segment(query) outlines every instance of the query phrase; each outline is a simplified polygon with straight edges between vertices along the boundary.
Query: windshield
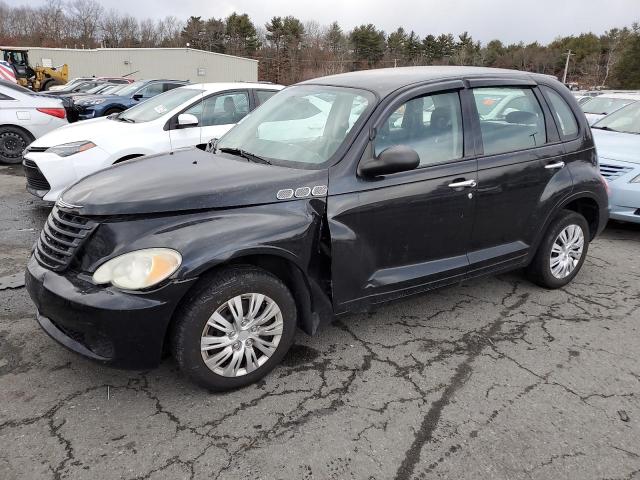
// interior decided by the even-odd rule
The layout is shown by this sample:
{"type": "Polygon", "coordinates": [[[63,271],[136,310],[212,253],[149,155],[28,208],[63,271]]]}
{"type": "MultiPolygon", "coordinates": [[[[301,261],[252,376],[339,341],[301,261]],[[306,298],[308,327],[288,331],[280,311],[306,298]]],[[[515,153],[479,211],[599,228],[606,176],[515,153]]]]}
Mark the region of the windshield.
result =
{"type": "Polygon", "coordinates": [[[176,108],[185,102],[203,93],[203,90],[190,88],[177,88],[151,98],[129,109],[118,115],[117,119],[136,123],[152,121],[157,119],[176,108]]]}
{"type": "Polygon", "coordinates": [[[130,84],[126,85],[123,89],[118,92],[118,95],[123,96],[128,96],[134,93],[146,84],[146,82],[142,81],[137,81],[130,84]]]}
{"type": "Polygon", "coordinates": [[[640,134],[640,102],[636,102],[609,115],[596,123],[592,128],[609,130],[626,133],[640,134]]]}
{"type": "Polygon", "coordinates": [[[2,86],[15,91],[28,95],[35,96],[34,92],[26,88],[14,83],[8,81],[2,80],[0,80],[0,86],[2,86]]]}
{"type": "Polygon", "coordinates": [[[111,85],[100,92],[101,94],[106,95],[108,94],[111,95],[115,94],[125,86],[122,85],[111,85]]]}
{"type": "Polygon", "coordinates": [[[274,163],[303,168],[320,168],[328,163],[333,155],[343,143],[357,122],[364,119],[374,103],[374,95],[364,90],[314,85],[302,85],[285,89],[275,95],[243,120],[219,141],[217,146],[219,150],[241,150],[274,163]]]}
{"type": "Polygon", "coordinates": [[[106,89],[110,87],[110,85],[100,84],[86,90],[86,93],[91,93],[89,94],[96,93],[97,93],[106,89]]]}
{"type": "Polygon", "coordinates": [[[597,114],[606,115],[638,100],[631,99],[615,98],[599,96],[593,98],[581,105],[584,112],[588,114],[597,114]]]}

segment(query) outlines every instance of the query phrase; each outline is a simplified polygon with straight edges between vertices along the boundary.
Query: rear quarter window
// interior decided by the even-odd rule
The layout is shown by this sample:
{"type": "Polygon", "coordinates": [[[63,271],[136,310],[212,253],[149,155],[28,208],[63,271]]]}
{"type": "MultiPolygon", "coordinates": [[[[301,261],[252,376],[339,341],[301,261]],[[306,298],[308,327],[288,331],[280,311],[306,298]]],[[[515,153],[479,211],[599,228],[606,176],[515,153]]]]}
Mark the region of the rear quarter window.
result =
{"type": "Polygon", "coordinates": [[[542,85],[542,89],[549,102],[554,118],[563,140],[567,140],[575,138],[577,135],[579,130],[578,123],[571,108],[563,98],[557,92],[550,88],[542,85]]]}
{"type": "Polygon", "coordinates": [[[0,101],[5,100],[14,100],[14,98],[10,97],[7,95],[0,93],[0,101]]]}

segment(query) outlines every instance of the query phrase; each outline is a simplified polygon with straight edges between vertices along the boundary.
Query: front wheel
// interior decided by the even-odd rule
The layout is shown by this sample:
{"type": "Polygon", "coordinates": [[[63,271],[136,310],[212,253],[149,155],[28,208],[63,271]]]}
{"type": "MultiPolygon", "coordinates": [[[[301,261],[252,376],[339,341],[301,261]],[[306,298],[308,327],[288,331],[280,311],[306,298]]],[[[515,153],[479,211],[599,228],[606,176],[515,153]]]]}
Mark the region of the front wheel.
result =
{"type": "Polygon", "coordinates": [[[184,306],[178,313],[172,333],[172,352],[181,370],[195,382],[213,391],[222,391],[237,388],[253,383],[262,378],[279,363],[293,342],[296,325],[296,307],[293,297],[282,281],[264,270],[249,266],[239,266],[220,271],[205,279],[190,293],[184,306]]]}
{"type": "Polygon", "coordinates": [[[573,211],[564,210],[553,220],[543,238],[533,260],[527,269],[527,274],[530,279],[539,285],[551,289],[560,288],[568,284],[577,274],[581,268],[586,257],[589,245],[588,241],[590,233],[588,223],[582,215],[573,211]]]}

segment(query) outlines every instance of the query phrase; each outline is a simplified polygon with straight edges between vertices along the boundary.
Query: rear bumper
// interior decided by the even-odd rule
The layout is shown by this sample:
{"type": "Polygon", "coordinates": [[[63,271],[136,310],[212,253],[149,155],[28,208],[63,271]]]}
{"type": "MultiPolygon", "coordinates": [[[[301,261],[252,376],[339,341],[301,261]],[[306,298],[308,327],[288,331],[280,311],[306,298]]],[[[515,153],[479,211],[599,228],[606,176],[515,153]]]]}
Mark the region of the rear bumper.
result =
{"type": "Polygon", "coordinates": [[[169,283],[152,292],[130,293],[111,288],[98,287],[72,273],[59,274],[44,268],[32,256],[28,263],[26,274],[26,288],[36,306],[38,323],[49,336],[70,350],[104,364],[121,368],[152,368],[160,362],[166,331],[177,304],[195,280],[169,283]]]}

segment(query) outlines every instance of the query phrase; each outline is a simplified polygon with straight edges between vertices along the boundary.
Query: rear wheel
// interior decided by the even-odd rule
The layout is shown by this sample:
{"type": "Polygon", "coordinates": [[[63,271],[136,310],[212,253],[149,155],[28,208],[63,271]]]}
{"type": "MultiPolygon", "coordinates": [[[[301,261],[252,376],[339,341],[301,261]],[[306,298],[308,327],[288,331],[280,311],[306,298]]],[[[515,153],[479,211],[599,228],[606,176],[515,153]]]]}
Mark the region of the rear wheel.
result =
{"type": "Polygon", "coordinates": [[[577,274],[582,266],[586,257],[589,245],[588,241],[590,233],[587,221],[582,215],[573,211],[563,210],[549,226],[532,262],[527,269],[528,277],[537,284],[546,288],[553,289],[562,287],[569,283],[577,274]]]}
{"type": "Polygon", "coordinates": [[[22,154],[25,149],[33,140],[30,134],[24,130],[13,126],[2,126],[0,129],[0,162],[11,164],[19,164],[22,160],[22,154]]]}
{"type": "Polygon", "coordinates": [[[190,293],[184,306],[178,313],[172,333],[172,352],[183,372],[197,383],[213,391],[222,391],[240,387],[253,383],[262,378],[278,364],[293,343],[296,325],[296,307],[291,293],[279,279],[266,271],[250,266],[226,268],[203,281],[190,293]]]}
{"type": "Polygon", "coordinates": [[[46,81],[42,84],[41,91],[46,91],[50,90],[52,86],[62,85],[63,83],[53,79],[51,79],[46,81]]]}

